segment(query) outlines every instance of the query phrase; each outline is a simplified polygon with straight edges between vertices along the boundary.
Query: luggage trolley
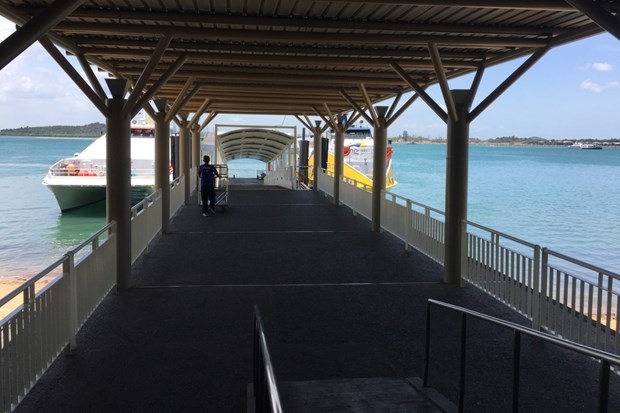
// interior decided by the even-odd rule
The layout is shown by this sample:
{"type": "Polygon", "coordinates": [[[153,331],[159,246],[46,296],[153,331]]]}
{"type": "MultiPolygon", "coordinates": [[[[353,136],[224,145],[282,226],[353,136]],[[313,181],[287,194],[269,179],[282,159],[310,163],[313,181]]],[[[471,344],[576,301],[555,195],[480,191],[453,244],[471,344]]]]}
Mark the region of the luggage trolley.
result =
{"type": "Polygon", "coordinates": [[[216,178],[216,182],[215,191],[216,195],[215,200],[215,207],[219,206],[224,210],[228,205],[228,168],[227,164],[215,164],[214,166],[219,174],[219,178],[216,178]]]}

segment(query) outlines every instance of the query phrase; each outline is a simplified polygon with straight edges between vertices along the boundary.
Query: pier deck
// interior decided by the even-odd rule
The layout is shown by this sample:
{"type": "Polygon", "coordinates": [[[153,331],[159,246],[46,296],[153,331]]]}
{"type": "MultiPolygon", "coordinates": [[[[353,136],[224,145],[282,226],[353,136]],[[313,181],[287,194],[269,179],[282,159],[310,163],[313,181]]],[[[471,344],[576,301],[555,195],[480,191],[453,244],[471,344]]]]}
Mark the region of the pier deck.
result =
{"type": "MultiPolygon", "coordinates": [[[[246,412],[248,385],[252,379],[253,306],[258,304],[264,320],[276,374],[282,386],[286,412],[382,412],[437,411],[412,388],[410,379],[422,376],[427,298],[439,299],[526,325],[530,323],[489,296],[468,285],[463,288],[441,284],[442,267],[417,251],[405,252],[402,242],[384,233],[371,233],[369,222],[344,207],[334,207],[324,196],[309,191],[269,190],[255,185],[261,181],[232,179],[227,210],[205,218],[197,205],[185,206],[171,222],[170,233],[158,239],[149,252],[132,269],[132,288],[126,292],[110,294],[81,330],[74,355],[60,357],[18,407],[17,412],[246,412]]],[[[596,410],[598,373],[592,360],[571,356],[549,345],[523,340],[521,411],[572,412],[596,410]]],[[[466,411],[511,411],[511,334],[475,321],[469,323],[467,363],[473,369],[466,377],[466,411]]],[[[429,383],[455,402],[458,396],[459,318],[447,312],[433,316],[433,356],[429,383]]],[[[618,381],[613,376],[610,411],[619,411],[618,381]]]]}

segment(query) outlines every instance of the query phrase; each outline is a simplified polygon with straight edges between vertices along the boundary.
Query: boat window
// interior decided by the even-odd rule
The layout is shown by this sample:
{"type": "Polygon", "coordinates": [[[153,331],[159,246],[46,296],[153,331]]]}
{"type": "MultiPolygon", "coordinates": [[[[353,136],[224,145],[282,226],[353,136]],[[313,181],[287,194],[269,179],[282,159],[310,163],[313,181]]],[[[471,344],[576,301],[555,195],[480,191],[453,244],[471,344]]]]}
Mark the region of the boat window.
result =
{"type": "MultiPolygon", "coordinates": [[[[344,134],[344,139],[363,139],[372,138],[371,128],[361,128],[357,127],[355,128],[351,128],[346,130],[344,134]]],[[[330,129],[330,133],[332,137],[335,137],[335,131],[332,129],[330,129]]]]}
{"type": "Polygon", "coordinates": [[[143,137],[153,137],[154,135],[154,128],[136,128],[135,126],[131,128],[131,132],[132,136],[143,137]]]}
{"type": "Polygon", "coordinates": [[[354,129],[348,129],[345,133],[345,140],[346,138],[353,139],[361,139],[370,138],[372,135],[370,129],[366,128],[356,128],[354,129]]]}

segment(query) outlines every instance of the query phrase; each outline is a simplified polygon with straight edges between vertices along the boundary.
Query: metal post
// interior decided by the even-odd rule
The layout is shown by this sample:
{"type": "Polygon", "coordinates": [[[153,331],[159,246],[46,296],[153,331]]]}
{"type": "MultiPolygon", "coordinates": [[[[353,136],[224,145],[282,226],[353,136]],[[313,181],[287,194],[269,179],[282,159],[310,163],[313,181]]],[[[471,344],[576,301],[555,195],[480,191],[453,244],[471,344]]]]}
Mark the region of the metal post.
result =
{"type": "Polygon", "coordinates": [[[540,279],[539,312],[539,331],[548,326],[547,323],[548,299],[547,295],[548,287],[548,253],[546,248],[543,248],[541,257],[541,275],[540,279]]]}
{"type": "Polygon", "coordinates": [[[516,413],[519,411],[519,393],[520,389],[519,385],[520,379],[520,365],[521,353],[520,355],[521,347],[521,333],[515,330],[513,333],[513,367],[512,404],[512,411],[516,413]]]}
{"type": "Polygon", "coordinates": [[[430,327],[431,329],[431,303],[427,301],[426,326],[425,351],[424,359],[423,382],[423,387],[428,387],[428,381],[430,358],[430,345],[431,341],[430,336],[431,332],[430,327]]]}
{"type": "Polygon", "coordinates": [[[344,154],[344,135],[345,131],[341,116],[339,116],[336,132],[334,150],[334,169],[333,192],[333,199],[334,205],[339,206],[340,204],[340,185],[343,176],[344,154]]]}
{"type": "Polygon", "coordinates": [[[460,361],[459,384],[459,392],[458,409],[459,413],[464,412],[465,385],[466,361],[466,348],[467,326],[467,320],[466,313],[461,313],[461,324],[460,361]]]}
{"type": "Polygon", "coordinates": [[[131,121],[129,111],[123,111],[126,101],[124,97],[127,86],[127,81],[123,79],[107,79],[108,87],[112,94],[113,98],[106,101],[110,116],[106,121],[106,150],[107,154],[106,165],[106,202],[107,222],[116,221],[117,253],[117,263],[116,286],[117,291],[127,290],[130,286],[131,266],[131,139],[130,129],[131,121]]]}
{"type": "Polygon", "coordinates": [[[605,360],[601,360],[600,363],[599,389],[598,412],[603,413],[608,411],[609,388],[610,378],[610,363],[605,360]]]}
{"type": "Polygon", "coordinates": [[[412,248],[410,243],[412,235],[413,218],[412,213],[412,201],[409,199],[407,199],[406,204],[406,215],[405,219],[406,229],[405,233],[406,238],[405,243],[405,250],[409,252],[412,248]]]}
{"type": "Polygon", "coordinates": [[[532,297],[531,300],[531,306],[532,328],[538,331],[541,329],[540,301],[541,299],[540,289],[541,263],[541,248],[539,245],[535,245],[533,253],[534,253],[533,266],[533,289],[531,292],[532,297]]]}
{"type": "Polygon", "coordinates": [[[372,215],[371,230],[374,232],[379,232],[381,227],[381,203],[385,189],[386,179],[386,163],[387,141],[387,130],[385,114],[388,107],[378,106],[376,110],[378,114],[378,125],[375,126],[374,131],[373,169],[372,205],[372,215]]]}
{"type": "MultiPolygon", "coordinates": [[[[198,126],[194,125],[192,128],[192,157],[191,155],[192,163],[192,168],[198,168],[200,164],[200,131],[198,126]]],[[[198,193],[199,187],[199,183],[197,178],[195,181],[195,187],[194,189],[196,193],[198,193]]],[[[192,177],[193,179],[196,177],[192,177]]]]}
{"type": "Polygon", "coordinates": [[[69,315],[68,319],[69,337],[68,335],[69,344],[64,354],[71,354],[76,347],[76,335],[78,328],[77,282],[76,278],[75,261],[75,257],[74,252],[70,251],[66,254],[67,258],[66,265],[63,270],[68,279],[69,289],[69,315]]]}
{"type": "Polygon", "coordinates": [[[321,149],[321,134],[320,121],[317,121],[313,130],[314,135],[313,152],[313,191],[316,192],[318,191],[319,165],[321,161],[320,157],[321,149]]]}
{"type": "Polygon", "coordinates": [[[189,135],[189,131],[187,118],[187,114],[182,114],[183,118],[181,122],[179,134],[179,143],[180,165],[181,172],[184,177],[184,204],[189,206],[190,202],[190,162],[189,158],[190,154],[189,135]]]}
{"type": "Polygon", "coordinates": [[[170,180],[169,161],[170,157],[169,152],[170,122],[165,120],[167,111],[167,102],[164,100],[157,100],[155,103],[159,111],[155,119],[155,184],[156,188],[161,188],[162,216],[162,234],[167,234],[169,231],[170,209],[170,180]]]}
{"type": "Polygon", "coordinates": [[[296,128],[293,135],[294,136],[293,145],[293,153],[291,177],[292,185],[292,189],[294,190],[299,188],[299,186],[297,176],[298,176],[297,171],[298,142],[297,141],[296,128]]]}
{"type": "Polygon", "coordinates": [[[469,108],[469,90],[454,90],[452,92],[458,116],[456,121],[448,116],[445,203],[445,246],[444,271],[443,282],[450,284],[461,284],[463,246],[462,238],[463,222],[467,220],[467,194],[468,172],[468,155],[469,123],[466,118],[469,108]]]}

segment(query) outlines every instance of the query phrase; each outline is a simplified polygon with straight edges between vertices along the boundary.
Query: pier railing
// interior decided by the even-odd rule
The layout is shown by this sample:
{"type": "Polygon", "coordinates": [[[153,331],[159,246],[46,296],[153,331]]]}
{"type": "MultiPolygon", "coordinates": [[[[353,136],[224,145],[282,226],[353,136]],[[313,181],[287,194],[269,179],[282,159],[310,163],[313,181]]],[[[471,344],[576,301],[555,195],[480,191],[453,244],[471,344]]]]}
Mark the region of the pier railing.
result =
{"type": "MultiPolygon", "coordinates": [[[[131,260],[132,264],[139,258],[141,254],[148,252],[150,244],[153,240],[161,231],[162,209],[162,205],[161,190],[159,189],[131,208],[131,216],[132,256],[131,260]]],[[[181,176],[172,181],[170,185],[170,217],[174,216],[184,203],[185,190],[184,186],[185,178],[181,176]]]]}
{"type": "Polygon", "coordinates": [[[273,365],[268,347],[267,340],[261,315],[258,306],[254,306],[254,339],[253,350],[254,354],[253,359],[253,394],[255,403],[254,405],[256,413],[282,413],[282,407],[273,365]]]}
{"type": "MultiPolygon", "coordinates": [[[[620,312],[620,275],[596,266],[475,223],[468,221],[463,223],[466,248],[462,252],[462,279],[476,286],[520,313],[531,320],[533,328],[546,331],[576,342],[616,354],[620,354],[620,335],[618,329],[617,317],[620,312]]],[[[381,227],[403,241],[406,249],[415,248],[440,263],[444,264],[444,230],[445,214],[439,210],[386,191],[381,203],[381,227]]],[[[371,189],[361,187],[355,182],[342,180],[340,201],[354,211],[370,219],[371,189]]],[[[319,189],[328,194],[333,192],[333,177],[319,173],[319,189]]]]}
{"type": "Polygon", "coordinates": [[[0,322],[0,399],[2,411],[9,412],[13,410],[62,351],[71,351],[75,346],[75,335],[84,323],[115,284],[116,280],[116,247],[115,224],[111,223],[101,229],[87,240],[0,300],[0,307],[20,297],[22,303],[0,322]]]}
{"type": "Polygon", "coordinates": [[[292,166],[285,166],[277,169],[266,173],[263,179],[265,185],[271,185],[278,186],[282,187],[286,189],[294,189],[297,181],[295,178],[295,168],[292,166]]]}
{"type": "MultiPolygon", "coordinates": [[[[431,336],[433,329],[431,322],[432,308],[443,309],[457,313],[460,318],[460,341],[459,345],[460,355],[459,371],[455,385],[458,389],[458,404],[457,408],[459,412],[464,411],[464,407],[466,391],[467,359],[467,333],[468,319],[474,319],[493,324],[512,331],[510,338],[511,342],[506,344],[512,347],[512,371],[507,371],[512,377],[512,387],[510,394],[506,391],[506,396],[511,398],[511,411],[516,412],[520,411],[520,383],[522,351],[521,344],[524,337],[545,342],[599,362],[598,401],[597,411],[603,413],[608,411],[608,405],[611,368],[620,369],[620,357],[592,348],[553,337],[525,327],[477,312],[439,301],[429,299],[427,305],[426,334],[426,341],[424,363],[423,386],[429,387],[429,372],[431,349],[431,336]]],[[[553,370],[555,366],[549,366],[549,370],[553,370]]]]}
{"type": "MultiPolygon", "coordinates": [[[[81,244],[68,252],[44,270],[27,281],[0,300],[0,308],[7,306],[14,309],[0,321],[0,404],[2,412],[9,412],[13,410],[57,357],[64,351],[70,352],[76,346],[75,337],[80,328],[116,283],[116,244],[115,223],[109,223],[81,244]]],[[[132,263],[143,253],[148,251],[148,246],[161,230],[162,210],[161,190],[158,190],[133,207],[131,211],[132,227],[132,263]]],[[[183,178],[177,178],[171,185],[171,217],[182,207],[184,197],[183,178]]]]}
{"type": "Polygon", "coordinates": [[[161,229],[162,206],[161,201],[161,190],[158,190],[153,193],[131,208],[131,218],[132,222],[131,229],[132,243],[131,241],[132,251],[132,256],[131,260],[132,264],[144,253],[148,251],[149,246],[151,242],[157,235],[161,229]]]}

